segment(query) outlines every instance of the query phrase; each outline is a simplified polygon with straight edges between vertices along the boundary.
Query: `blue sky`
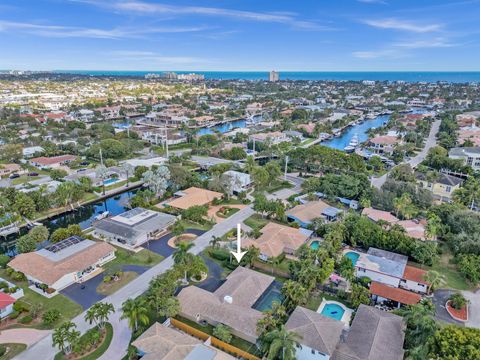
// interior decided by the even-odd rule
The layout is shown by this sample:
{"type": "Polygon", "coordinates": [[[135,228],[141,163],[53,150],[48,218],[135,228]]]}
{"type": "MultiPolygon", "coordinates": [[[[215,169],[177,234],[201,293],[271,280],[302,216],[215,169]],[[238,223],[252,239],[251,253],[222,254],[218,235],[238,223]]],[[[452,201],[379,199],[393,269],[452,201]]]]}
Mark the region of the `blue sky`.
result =
{"type": "Polygon", "coordinates": [[[480,24],[480,0],[203,0],[0,0],[0,69],[21,69],[44,70],[65,69],[94,70],[206,70],[259,71],[274,69],[286,71],[480,71],[480,24]]]}

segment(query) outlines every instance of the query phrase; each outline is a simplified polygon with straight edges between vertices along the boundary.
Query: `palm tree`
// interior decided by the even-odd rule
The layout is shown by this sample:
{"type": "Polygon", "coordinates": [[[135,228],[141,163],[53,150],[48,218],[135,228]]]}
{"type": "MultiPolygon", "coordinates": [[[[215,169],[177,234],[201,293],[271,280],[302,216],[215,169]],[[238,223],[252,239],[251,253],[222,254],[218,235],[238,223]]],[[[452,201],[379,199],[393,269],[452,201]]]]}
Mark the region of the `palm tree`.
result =
{"type": "Polygon", "coordinates": [[[132,175],[134,171],[134,167],[129,163],[125,162],[124,164],[123,162],[122,168],[126,175],[127,182],[126,187],[130,186],[129,185],[129,179],[130,175],[132,175]]]}
{"type": "Polygon", "coordinates": [[[435,241],[436,240],[438,235],[441,230],[442,226],[442,224],[441,220],[439,216],[435,214],[431,214],[428,218],[428,219],[425,231],[428,238],[433,240],[435,241]]]}
{"type": "Polygon", "coordinates": [[[105,327],[105,323],[108,321],[109,315],[115,312],[115,310],[113,304],[109,303],[104,303],[100,302],[93,305],[97,307],[96,314],[97,312],[97,318],[99,322],[99,328],[102,329],[105,327]]]}
{"type": "Polygon", "coordinates": [[[267,355],[266,359],[271,360],[278,358],[282,360],[295,360],[296,346],[301,337],[296,333],[287,331],[283,325],[278,329],[276,329],[270,332],[265,335],[262,341],[262,348],[267,355]]]}
{"type": "Polygon", "coordinates": [[[256,166],[256,164],[255,160],[253,156],[247,156],[245,164],[245,167],[246,171],[250,174],[252,174],[253,170],[256,166]]]}
{"type": "Polygon", "coordinates": [[[148,308],[144,299],[140,298],[134,299],[129,298],[122,305],[122,309],[123,315],[122,313],[121,319],[127,319],[129,323],[129,327],[136,332],[138,329],[138,324],[140,323],[144,325],[148,325],[149,321],[148,312],[148,308]]]}
{"type": "Polygon", "coordinates": [[[211,241],[210,239],[209,244],[214,248],[216,248],[217,247],[219,242],[222,240],[221,238],[214,235],[213,234],[211,241]]]}
{"type": "Polygon", "coordinates": [[[188,280],[187,279],[187,273],[189,265],[191,264],[194,256],[190,253],[187,251],[193,247],[193,243],[189,242],[181,241],[178,245],[177,251],[173,254],[173,259],[175,264],[180,266],[184,268],[185,278],[184,276],[184,280],[185,284],[188,280]]]}
{"type": "Polygon", "coordinates": [[[282,293],[285,297],[284,304],[287,309],[292,310],[299,304],[303,302],[306,298],[308,294],[306,289],[299,283],[295,281],[289,280],[284,283],[284,284],[281,290],[282,293]]]}
{"type": "Polygon", "coordinates": [[[105,194],[105,181],[108,177],[108,169],[103,165],[99,165],[96,169],[96,177],[102,180],[102,190],[104,196],[105,194]]]}
{"type": "MultiPolygon", "coordinates": [[[[407,307],[399,311],[401,315],[402,315],[407,326],[405,340],[406,348],[414,350],[413,349],[419,346],[425,347],[429,340],[434,334],[438,327],[434,318],[433,318],[435,310],[428,301],[427,303],[421,303],[407,307]]],[[[413,352],[417,353],[421,352],[419,348],[413,352]]]]}
{"type": "Polygon", "coordinates": [[[56,346],[66,355],[70,353],[74,344],[77,342],[80,336],[80,332],[76,330],[76,325],[72,322],[66,322],[59,327],[55,329],[52,335],[52,346],[56,346]]]}
{"type": "Polygon", "coordinates": [[[425,274],[424,279],[429,285],[428,286],[427,293],[429,293],[433,290],[437,288],[445,283],[445,277],[438,272],[434,270],[430,270],[425,274]]]}

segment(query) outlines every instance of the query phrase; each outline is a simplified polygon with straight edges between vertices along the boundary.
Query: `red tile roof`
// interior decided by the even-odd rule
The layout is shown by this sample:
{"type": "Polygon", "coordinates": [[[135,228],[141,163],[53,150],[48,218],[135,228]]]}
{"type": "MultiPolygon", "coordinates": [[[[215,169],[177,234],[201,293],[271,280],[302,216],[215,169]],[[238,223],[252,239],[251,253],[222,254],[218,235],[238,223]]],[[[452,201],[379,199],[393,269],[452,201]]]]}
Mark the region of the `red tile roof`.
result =
{"type": "Polygon", "coordinates": [[[370,293],[372,294],[407,305],[413,305],[418,303],[421,299],[420,295],[403,289],[391,287],[377,282],[372,282],[370,286],[370,293]]]}
{"type": "Polygon", "coordinates": [[[62,156],[48,157],[42,157],[34,158],[30,160],[32,163],[36,163],[42,165],[50,165],[60,163],[62,163],[66,161],[72,161],[76,159],[76,156],[72,155],[60,155],[62,156]]]}
{"type": "Polygon", "coordinates": [[[425,280],[425,276],[427,273],[427,271],[411,266],[407,265],[405,268],[403,276],[404,279],[413,281],[419,283],[426,284],[430,284],[425,280]]]}
{"type": "Polygon", "coordinates": [[[2,309],[12,304],[16,301],[16,299],[9,295],[2,292],[0,292],[0,308],[2,309]]]}

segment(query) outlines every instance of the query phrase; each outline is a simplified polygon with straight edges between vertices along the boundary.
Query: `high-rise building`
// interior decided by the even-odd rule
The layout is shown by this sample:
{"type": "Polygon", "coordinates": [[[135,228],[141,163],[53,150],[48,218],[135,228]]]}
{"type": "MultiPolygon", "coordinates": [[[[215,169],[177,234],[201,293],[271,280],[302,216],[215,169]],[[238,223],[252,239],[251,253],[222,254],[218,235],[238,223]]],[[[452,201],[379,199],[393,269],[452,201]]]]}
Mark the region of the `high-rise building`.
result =
{"type": "Polygon", "coordinates": [[[271,82],[275,82],[279,81],[279,72],[275,71],[270,71],[269,76],[269,81],[271,82]]]}

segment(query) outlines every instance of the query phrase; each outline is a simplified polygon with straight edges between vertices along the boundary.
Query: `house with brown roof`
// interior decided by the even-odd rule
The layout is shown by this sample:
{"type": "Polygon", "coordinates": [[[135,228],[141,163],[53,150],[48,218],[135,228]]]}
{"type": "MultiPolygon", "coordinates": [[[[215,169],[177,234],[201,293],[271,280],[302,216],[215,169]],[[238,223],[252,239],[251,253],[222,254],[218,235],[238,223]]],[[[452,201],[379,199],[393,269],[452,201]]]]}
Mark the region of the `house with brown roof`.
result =
{"type": "Polygon", "coordinates": [[[4,176],[8,176],[13,173],[17,173],[21,171],[22,170],[20,166],[17,164],[11,163],[13,164],[0,164],[0,177],[4,176]]]}
{"type": "Polygon", "coordinates": [[[35,252],[24,253],[18,255],[8,263],[9,267],[24,274],[26,276],[31,289],[45,296],[53,296],[59,291],[75,283],[84,281],[100,273],[104,264],[115,258],[115,248],[110,244],[103,242],[97,242],[82,238],[77,236],[73,236],[35,252]],[[52,289],[47,291],[46,288],[52,289]]]}
{"type": "Polygon", "coordinates": [[[229,326],[232,330],[232,334],[252,343],[255,343],[258,337],[256,330],[257,323],[263,316],[261,311],[252,308],[265,291],[271,286],[274,281],[274,277],[267,275],[239,266],[229,275],[224,283],[213,293],[195,286],[189,286],[181,290],[177,297],[180,303],[180,315],[191,320],[196,322],[205,321],[214,326],[221,324],[229,326]]]}
{"type": "Polygon", "coordinates": [[[276,257],[283,253],[293,255],[298,248],[305,243],[311,236],[313,231],[302,228],[295,228],[272,222],[270,222],[261,229],[261,235],[258,239],[250,238],[244,239],[243,246],[246,248],[253,246],[260,250],[260,258],[265,261],[269,258],[276,257]]]}
{"type": "Polygon", "coordinates": [[[219,192],[212,191],[205,189],[194,187],[189,188],[175,193],[175,199],[164,204],[178,209],[184,210],[189,208],[193,206],[200,206],[207,205],[211,204],[214,199],[223,199],[223,194],[219,192]]]}
{"type": "Polygon", "coordinates": [[[75,160],[77,156],[71,155],[60,155],[62,156],[46,157],[41,157],[33,158],[28,161],[30,165],[40,168],[54,169],[59,168],[75,160]]]}
{"type": "Polygon", "coordinates": [[[347,336],[340,342],[331,359],[334,360],[403,360],[404,352],[403,348],[405,324],[400,316],[362,304],[358,309],[347,336]]]}
{"type": "Polygon", "coordinates": [[[311,201],[298,205],[291,209],[286,212],[287,217],[289,221],[297,222],[300,226],[305,228],[312,223],[313,220],[317,218],[323,218],[328,221],[335,221],[340,213],[342,212],[340,209],[333,207],[321,200],[311,201]]]}
{"type": "Polygon", "coordinates": [[[302,346],[297,346],[296,353],[296,359],[301,360],[312,360],[317,359],[326,360],[332,355],[336,347],[339,342],[345,325],[340,321],[325,316],[317,312],[298,306],[290,316],[285,326],[286,330],[296,333],[300,338],[299,342],[302,346]]]}
{"type": "Polygon", "coordinates": [[[369,291],[375,303],[393,302],[393,305],[399,308],[402,305],[414,305],[420,302],[422,298],[419,294],[406,290],[399,288],[397,288],[377,282],[373,281],[370,285],[369,291]]]}
{"type": "Polygon", "coordinates": [[[392,154],[395,146],[396,144],[400,143],[400,140],[395,136],[385,135],[383,136],[377,136],[369,140],[369,148],[376,154],[392,154]]]}
{"type": "Polygon", "coordinates": [[[137,348],[139,354],[143,360],[155,360],[159,359],[166,360],[178,360],[183,359],[200,360],[233,360],[235,358],[222,351],[211,346],[208,339],[204,342],[196,338],[167,325],[157,323],[154,324],[131,344],[137,348]]]}

